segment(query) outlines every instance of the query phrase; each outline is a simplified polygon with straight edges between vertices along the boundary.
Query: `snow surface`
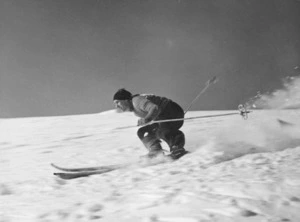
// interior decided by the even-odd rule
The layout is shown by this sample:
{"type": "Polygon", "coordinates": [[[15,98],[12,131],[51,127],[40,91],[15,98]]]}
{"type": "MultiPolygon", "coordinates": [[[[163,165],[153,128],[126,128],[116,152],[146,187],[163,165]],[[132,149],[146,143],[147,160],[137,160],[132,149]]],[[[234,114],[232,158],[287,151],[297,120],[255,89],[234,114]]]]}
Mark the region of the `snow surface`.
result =
{"type": "MultiPolygon", "coordinates": [[[[96,114],[71,116],[11,119],[0,119],[0,222],[31,221],[68,221],[72,222],[81,221],[167,222],[234,221],[300,221],[300,110],[256,110],[250,114],[248,120],[243,120],[239,115],[191,120],[186,122],[183,129],[186,135],[186,149],[193,152],[174,162],[148,167],[134,167],[118,170],[104,174],[70,180],[61,180],[52,174],[57,171],[49,165],[53,162],[58,165],[68,167],[80,167],[124,163],[136,160],[147,151],[136,136],[136,128],[118,130],[117,127],[134,125],[138,119],[130,113],[119,114],[112,111],[96,114]]],[[[227,113],[232,111],[214,111],[206,112],[188,112],[187,117],[194,116],[227,113]]],[[[167,149],[166,143],[162,145],[167,149]]]]}

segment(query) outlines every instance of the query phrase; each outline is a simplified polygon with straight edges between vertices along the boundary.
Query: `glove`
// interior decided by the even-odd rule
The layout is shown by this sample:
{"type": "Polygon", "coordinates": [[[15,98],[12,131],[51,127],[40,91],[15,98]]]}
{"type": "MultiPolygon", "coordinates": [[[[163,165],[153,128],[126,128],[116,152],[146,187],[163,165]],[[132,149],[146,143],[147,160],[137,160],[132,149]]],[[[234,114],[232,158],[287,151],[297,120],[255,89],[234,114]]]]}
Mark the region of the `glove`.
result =
{"type": "Polygon", "coordinates": [[[138,126],[142,126],[145,125],[151,121],[152,120],[141,118],[138,120],[138,126]]]}

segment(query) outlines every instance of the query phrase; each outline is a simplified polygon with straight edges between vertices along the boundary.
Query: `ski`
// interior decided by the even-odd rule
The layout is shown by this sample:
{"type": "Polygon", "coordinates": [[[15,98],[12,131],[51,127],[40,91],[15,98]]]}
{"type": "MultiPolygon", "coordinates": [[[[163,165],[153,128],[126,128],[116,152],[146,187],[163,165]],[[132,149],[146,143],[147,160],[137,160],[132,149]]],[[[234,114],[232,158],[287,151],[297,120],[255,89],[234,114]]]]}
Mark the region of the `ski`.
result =
{"type": "MultiPolygon", "coordinates": [[[[136,162],[129,163],[104,166],[91,167],[75,168],[67,168],[58,166],[52,163],[51,162],[51,166],[59,170],[63,171],[65,172],[58,172],[52,173],[56,176],[62,179],[68,180],[82,177],[86,177],[97,174],[102,174],[116,170],[121,169],[129,168],[131,166],[137,165],[140,167],[147,167],[156,165],[164,163],[169,163],[175,161],[177,161],[169,158],[155,159],[156,158],[152,159],[148,159],[140,160],[136,162]]],[[[183,156],[187,155],[190,152],[186,152],[183,156]]],[[[183,157],[181,155],[181,157],[179,159],[183,157]]]]}
{"type": "Polygon", "coordinates": [[[101,174],[105,173],[122,168],[123,168],[130,165],[131,164],[120,164],[104,166],[91,167],[73,168],[67,168],[58,166],[52,163],[51,162],[51,166],[59,170],[63,171],[65,172],[54,173],[54,175],[59,177],[59,178],[68,180],[69,179],[73,179],[81,177],[87,177],[91,175],[97,174],[101,174]]]}
{"type": "Polygon", "coordinates": [[[106,168],[108,169],[97,170],[87,171],[69,172],[64,172],[54,173],[54,175],[62,179],[67,180],[74,179],[82,177],[86,177],[97,174],[101,174],[106,173],[117,169],[119,168],[110,168],[112,169],[106,168]]]}
{"type": "Polygon", "coordinates": [[[90,167],[74,168],[67,168],[56,165],[52,163],[51,162],[51,166],[59,170],[69,172],[75,172],[90,171],[105,170],[117,168],[124,167],[128,164],[119,164],[103,166],[90,167]]]}

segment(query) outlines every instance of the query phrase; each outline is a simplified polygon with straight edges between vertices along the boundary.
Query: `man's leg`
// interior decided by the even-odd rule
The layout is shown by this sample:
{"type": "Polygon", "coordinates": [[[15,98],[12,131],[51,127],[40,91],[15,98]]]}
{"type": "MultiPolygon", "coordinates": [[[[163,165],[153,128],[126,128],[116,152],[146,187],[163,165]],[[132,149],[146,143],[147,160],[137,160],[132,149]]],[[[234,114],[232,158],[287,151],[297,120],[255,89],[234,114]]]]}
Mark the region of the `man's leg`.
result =
{"type": "MultiPolygon", "coordinates": [[[[160,123],[157,132],[157,138],[163,139],[169,145],[171,154],[170,155],[173,159],[177,159],[186,153],[185,148],[184,150],[185,141],[185,137],[182,131],[178,130],[183,126],[184,121],[173,121],[175,122],[170,122],[160,123]]],[[[182,108],[176,103],[172,102],[170,102],[163,112],[160,114],[159,119],[170,119],[183,118],[184,116],[184,112],[182,108]]]]}
{"type": "Polygon", "coordinates": [[[156,131],[158,126],[157,124],[153,124],[151,125],[145,126],[140,128],[137,133],[138,136],[144,145],[148,150],[149,151],[147,155],[149,158],[155,157],[160,154],[163,154],[163,151],[160,142],[161,142],[159,138],[157,136],[156,131]]]}
{"type": "Polygon", "coordinates": [[[170,157],[174,159],[177,159],[186,154],[186,150],[184,149],[185,141],[185,137],[182,131],[174,129],[172,130],[165,128],[159,128],[157,131],[157,137],[164,140],[169,146],[170,148],[170,153],[171,151],[170,157]]]}
{"type": "Polygon", "coordinates": [[[170,153],[171,151],[170,157],[173,159],[177,159],[186,154],[187,152],[184,147],[185,143],[185,136],[182,131],[178,130],[177,129],[176,134],[174,131],[173,138],[172,136],[173,140],[171,143],[173,144],[170,148],[170,153]]]}

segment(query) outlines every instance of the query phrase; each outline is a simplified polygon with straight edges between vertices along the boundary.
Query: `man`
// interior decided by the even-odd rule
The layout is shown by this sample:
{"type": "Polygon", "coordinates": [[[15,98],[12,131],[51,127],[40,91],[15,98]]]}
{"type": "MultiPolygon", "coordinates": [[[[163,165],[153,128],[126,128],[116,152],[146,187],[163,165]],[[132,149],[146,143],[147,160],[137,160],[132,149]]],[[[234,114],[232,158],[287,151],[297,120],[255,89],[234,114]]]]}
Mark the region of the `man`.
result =
{"type": "Polygon", "coordinates": [[[184,111],[178,104],[167,98],[148,94],[141,94],[133,95],[128,91],[124,89],[119,89],[114,95],[113,99],[116,109],[121,112],[132,112],[141,119],[138,120],[138,126],[141,126],[136,133],[149,152],[145,157],[152,158],[164,153],[161,146],[161,139],[165,141],[169,145],[171,154],[169,156],[173,159],[177,159],[187,153],[184,147],[185,141],[185,137],[182,131],[178,130],[182,127],[184,120],[177,121],[157,123],[147,125],[147,123],[155,120],[176,119],[184,117],[184,111]]]}

